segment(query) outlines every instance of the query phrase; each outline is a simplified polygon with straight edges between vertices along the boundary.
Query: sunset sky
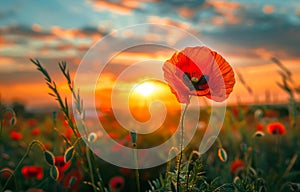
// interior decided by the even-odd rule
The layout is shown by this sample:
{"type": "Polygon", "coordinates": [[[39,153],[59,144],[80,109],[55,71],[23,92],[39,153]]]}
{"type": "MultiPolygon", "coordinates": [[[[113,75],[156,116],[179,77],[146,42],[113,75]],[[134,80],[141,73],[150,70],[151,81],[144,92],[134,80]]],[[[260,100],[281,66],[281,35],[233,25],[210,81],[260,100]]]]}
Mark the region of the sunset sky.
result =
{"type": "MultiPolygon", "coordinates": [[[[63,60],[67,61],[71,75],[75,75],[76,70],[90,47],[107,35],[120,29],[137,24],[150,23],[175,26],[194,35],[207,46],[221,54],[243,78],[239,79],[236,74],[237,82],[233,92],[228,101],[234,103],[238,100],[242,102],[265,102],[266,91],[270,96],[272,101],[283,101],[288,95],[279,88],[276,82],[281,82],[281,77],[278,72],[283,69],[270,58],[276,57],[292,74],[293,83],[290,85],[295,88],[300,87],[300,2],[296,0],[198,0],[179,1],[175,0],[116,0],[112,1],[100,0],[83,0],[79,1],[69,0],[38,0],[12,0],[8,1],[0,1],[0,90],[1,98],[4,102],[21,101],[31,108],[49,105],[56,102],[47,94],[48,90],[41,73],[37,71],[29,59],[37,57],[46,68],[57,83],[63,95],[70,96],[67,90],[67,86],[59,70],[57,63],[63,60]],[[243,84],[243,79],[251,89],[251,94],[243,84]]],[[[101,84],[97,89],[97,93],[109,100],[109,94],[120,71],[135,62],[143,60],[152,59],[163,61],[170,58],[173,53],[171,50],[148,47],[139,47],[125,51],[111,62],[111,68],[101,74],[101,84]]],[[[105,50],[99,50],[100,53],[111,47],[120,45],[124,40],[137,41],[142,37],[134,35],[136,31],[128,31],[123,37],[117,36],[112,36],[111,44],[105,46],[105,50]]],[[[168,30],[160,32],[170,39],[163,39],[154,35],[150,28],[143,30],[144,39],[155,39],[158,43],[165,40],[171,47],[178,37],[168,36],[168,30]]]]}

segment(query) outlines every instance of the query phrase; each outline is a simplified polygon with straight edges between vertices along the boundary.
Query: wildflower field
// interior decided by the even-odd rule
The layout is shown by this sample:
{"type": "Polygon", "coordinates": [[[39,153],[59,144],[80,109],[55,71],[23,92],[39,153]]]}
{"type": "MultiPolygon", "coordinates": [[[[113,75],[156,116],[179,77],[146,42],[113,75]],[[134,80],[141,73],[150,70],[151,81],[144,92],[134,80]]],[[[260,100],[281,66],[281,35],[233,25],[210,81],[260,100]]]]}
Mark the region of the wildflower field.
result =
{"type": "MultiPolygon", "coordinates": [[[[197,129],[190,143],[184,148],[179,162],[179,155],[162,165],[146,169],[131,169],[117,166],[103,160],[94,154],[82,140],[68,102],[63,100],[54,81],[48,74],[46,69],[36,60],[31,60],[44,75],[49,88],[49,94],[57,100],[59,108],[55,110],[36,113],[26,111],[25,106],[16,102],[10,105],[1,102],[1,175],[1,191],[147,191],[266,191],[300,191],[299,134],[299,105],[293,96],[294,92],[284,78],[285,87],[281,86],[290,94],[290,102],[278,104],[239,104],[231,106],[227,106],[223,125],[217,139],[206,153],[201,154],[197,151],[211,115],[211,106],[201,107],[197,129]]],[[[173,134],[181,115],[179,109],[169,116],[157,135],[144,136],[131,132],[125,131],[117,121],[112,110],[108,109],[100,109],[99,118],[108,133],[106,137],[97,132],[88,133],[88,141],[113,139],[122,145],[134,148],[140,147],[145,148],[158,144],[166,140],[173,134]]],[[[79,93],[75,92],[71,84],[69,84],[70,91],[75,97],[74,101],[78,110],[83,110],[79,93]]],[[[60,63],[59,67],[68,82],[72,82],[66,63],[60,63]]],[[[120,149],[120,145],[116,145],[107,150],[117,154],[120,149]]],[[[90,127],[94,126],[92,121],[85,117],[85,126],[90,127]]],[[[178,146],[174,146],[168,153],[176,151],[178,146]]],[[[193,113],[193,108],[186,110],[193,113]]],[[[186,126],[190,122],[185,122],[186,126]]]]}
{"type": "Polygon", "coordinates": [[[203,192],[300,192],[300,0],[295,0],[188,0],[85,0],[81,1],[65,0],[38,1],[34,0],[0,0],[0,192],[203,192]]]}

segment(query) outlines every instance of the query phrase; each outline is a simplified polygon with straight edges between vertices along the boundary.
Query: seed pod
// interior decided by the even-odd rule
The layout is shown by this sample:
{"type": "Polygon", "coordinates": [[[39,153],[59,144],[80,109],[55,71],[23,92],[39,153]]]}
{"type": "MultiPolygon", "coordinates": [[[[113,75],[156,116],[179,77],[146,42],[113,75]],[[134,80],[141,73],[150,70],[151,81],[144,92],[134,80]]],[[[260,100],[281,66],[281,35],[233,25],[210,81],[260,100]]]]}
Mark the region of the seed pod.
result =
{"type": "Polygon", "coordinates": [[[74,147],[72,146],[68,148],[65,152],[64,157],[64,161],[65,163],[71,160],[74,154],[74,147]]]}
{"type": "Polygon", "coordinates": [[[218,151],[218,155],[219,159],[223,162],[226,162],[227,160],[227,153],[225,149],[223,148],[219,148],[218,151]]]}
{"type": "Polygon", "coordinates": [[[57,181],[59,177],[59,172],[57,167],[55,166],[51,166],[50,171],[50,176],[53,180],[57,181]]]}
{"type": "Polygon", "coordinates": [[[44,150],[44,156],[46,161],[49,165],[54,166],[55,164],[55,157],[54,156],[50,151],[46,150],[45,152],[44,150]]]}

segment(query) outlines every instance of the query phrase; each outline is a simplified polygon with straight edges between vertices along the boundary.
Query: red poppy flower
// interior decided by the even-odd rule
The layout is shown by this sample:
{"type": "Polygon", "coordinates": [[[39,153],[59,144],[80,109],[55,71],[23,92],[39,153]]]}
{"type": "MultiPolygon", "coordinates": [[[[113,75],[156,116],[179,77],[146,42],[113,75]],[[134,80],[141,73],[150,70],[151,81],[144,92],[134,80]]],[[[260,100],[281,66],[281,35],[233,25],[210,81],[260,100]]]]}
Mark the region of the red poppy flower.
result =
{"type": "Polygon", "coordinates": [[[83,177],[83,175],[80,170],[76,169],[73,169],[64,177],[63,182],[63,186],[67,189],[71,190],[72,191],[79,191],[80,187],[80,183],[83,177]]]}
{"type": "Polygon", "coordinates": [[[125,181],[123,177],[119,176],[114,176],[116,177],[111,178],[109,182],[109,186],[111,191],[118,191],[123,189],[125,184],[125,181]]]}
{"type": "Polygon", "coordinates": [[[32,136],[36,136],[40,135],[41,132],[39,128],[34,128],[33,130],[32,128],[31,134],[32,136]]]}
{"type": "Polygon", "coordinates": [[[270,123],[267,125],[267,129],[268,133],[276,135],[284,135],[286,133],[286,129],[284,125],[282,123],[278,122],[273,122],[275,123],[270,123]]]}
{"type": "Polygon", "coordinates": [[[236,174],[242,170],[244,169],[244,162],[242,160],[238,159],[230,163],[230,171],[232,174],[236,174]]]}
{"type": "Polygon", "coordinates": [[[27,124],[31,127],[33,127],[37,125],[37,121],[36,120],[31,118],[32,119],[29,119],[27,120],[27,124]]]}
{"type": "Polygon", "coordinates": [[[257,123],[256,126],[256,131],[263,131],[264,129],[264,125],[261,123],[257,123]]]}
{"type": "Polygon", "coordinates": [[[218,102],[223,101],[227,98],[232,91],[235,83],[234,73],[232,68],[226,60],[222,56],[215,52],[204,46],[199,47],[187,47],[182,51],[174,53],[172,57],[164,63],[163,69],[164,73],[164,77],[170,87],[172,92],[180,103],[189,103],[189,95],[204,96],[208,98],[218,102]]]}
{"type": "Polygon", "coordinates": [[[22,174],[26,179],[35,178],[39,180],[41,180],[43,177],[43,168],[40,166],[24,166],[21,171],[22,174]]]}
{"type": "Polygon", "coordinates": [[[10,134],[11,139],[15,140],[18,141],[16,140],[21,140],[23,137],[24,136],[20,133],[16,131],[11,131],[10,134]]]}
{"type": "Polygon", "coordinates": [[[131,172],[131,169],[125,168],[120,168],[120,171],[122,174],[127,176],[131,174],[132,170],[131,172]]]}
{"type": "Polygon", "coordinates": [[[68,139],[70,140],[72,136],[73,132],[72,128],[68,127],[67,127],[64,132],[64,136],[68,139]]]}
{"type": "Polygon", "coordinates": [[[62,176],[65,171],[69,168],[71,163],[70,161],[66,162],[64,162],[64,156],[56,156],[55,159],[55,165],[58,169],[59,173],[59,178],[60,180],[62,176]]]}

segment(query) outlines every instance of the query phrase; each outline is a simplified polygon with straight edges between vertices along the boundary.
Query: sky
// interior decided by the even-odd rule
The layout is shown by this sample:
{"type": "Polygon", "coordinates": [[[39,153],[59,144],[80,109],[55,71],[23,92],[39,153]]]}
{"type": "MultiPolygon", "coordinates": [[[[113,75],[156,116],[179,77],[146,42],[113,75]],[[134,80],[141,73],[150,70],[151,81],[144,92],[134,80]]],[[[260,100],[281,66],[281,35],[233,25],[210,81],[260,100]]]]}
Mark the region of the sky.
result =
{"type": "MultiPolygon", "coordinates": [[[[236,73],[236,84],[233,92],[228,100],[229,103],[279,102],[287,100],[288,96],[278,85],[282,79],[280,74],[289,71],[292,75],[288,73],[290,86],[296,90],[300,87],[300,2],[296,0],[198,0],[181,1],[177,0],[111,0],[63,0],[5,0],[0,2],[0,92],[2,101],[9,103],[16,100],[24,103],[30,108],[47,106],[56,102],[47,94],[48,89],[41,74],[30,61],[30,58],[38,58],[47,69],[57,84],[63,96],[70,97],[67,86],[63,77],[60,73],[57,63],[61,61],[66,61],[73,77],[87,52],[98,42],[109,34],[111,40],[98,52],[103,54],[108,50],[113,50],[128,41],[134,42],[149,41],[164,42],[171,47],[180,41],[178,37],[167,30],[155,31],[149,27],[137,32],[129,29],[120,35],[113,35],[118,31],[135,25],[147,23],[171,26],[188,32],[196,37],[207,46],[221,54],[233,67],[236,73]],[[134,34],[142,34],[142,37],[134,34]]],[[[172,50],[159,47],[140,46],[123,51],[121,55],[115,57],[101,75],[100,84],[97,88],[97,94],[107,100],[118,74],[132,63],[143,60],[152,59],[163,61],[171,57],[172,50]]]]}

